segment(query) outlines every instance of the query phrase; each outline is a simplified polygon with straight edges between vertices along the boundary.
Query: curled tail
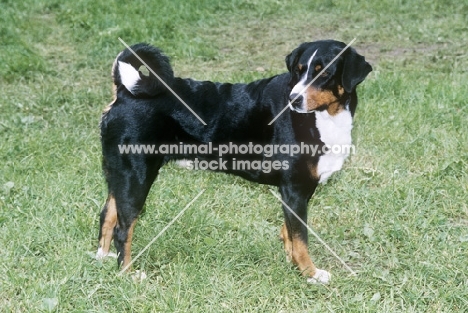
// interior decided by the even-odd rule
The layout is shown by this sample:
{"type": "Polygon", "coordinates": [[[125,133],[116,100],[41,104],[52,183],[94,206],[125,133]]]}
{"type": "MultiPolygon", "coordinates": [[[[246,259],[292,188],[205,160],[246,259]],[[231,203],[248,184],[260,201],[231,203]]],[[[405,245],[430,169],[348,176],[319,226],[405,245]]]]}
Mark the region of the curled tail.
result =
{"type": "Polygon", "coordinates": [[[153,97],[159,94],[166,92],[167,89],[161,81],[161,78],[167,85],[171,86],[174,76],[173,71],[168,58],[157,48],[144,43],[140,43],[130,47],[132,51],[126,49],[119,54],[114,62],[112,75],[114,83],[117,87],[123,86],[136,97],[153,97]],[[132,52],[134,52],[148,65],[149,69],[145,69],[144,65],[132,52]],[[152,71],[157,74],[159,78],[154,75],[152,71]]]}

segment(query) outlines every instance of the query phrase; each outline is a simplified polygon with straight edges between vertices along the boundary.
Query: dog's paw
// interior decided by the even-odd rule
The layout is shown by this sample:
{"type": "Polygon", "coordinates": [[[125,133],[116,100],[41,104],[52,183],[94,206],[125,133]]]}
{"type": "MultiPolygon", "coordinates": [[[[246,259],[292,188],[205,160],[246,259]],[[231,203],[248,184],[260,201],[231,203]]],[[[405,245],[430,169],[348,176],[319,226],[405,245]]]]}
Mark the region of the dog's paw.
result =
{"type": "Polygon", "coordinates": [[[175,164],[180,167],[189,170],[193,170],[194,168],[193,161],[184,159],[180,160],[175,161],[175,164]]]}
{"type": "Polygon", "coordinates": [[[330,273],[327,271],[319,269],[316,269],[316,271],[315,275],[307,279],[307,282],[313,284],[328,284],[331,279],[331,273],[330,273]]]}
{"type": "Polygon", "coordinates": [[[114,252],[109,252],[105,253],[102,248],[98,248],[98,250],[95,256],[95,259],[100,260],[102,260],[107,257],[117,258],[117,254],[113,253],[114,252]]]}

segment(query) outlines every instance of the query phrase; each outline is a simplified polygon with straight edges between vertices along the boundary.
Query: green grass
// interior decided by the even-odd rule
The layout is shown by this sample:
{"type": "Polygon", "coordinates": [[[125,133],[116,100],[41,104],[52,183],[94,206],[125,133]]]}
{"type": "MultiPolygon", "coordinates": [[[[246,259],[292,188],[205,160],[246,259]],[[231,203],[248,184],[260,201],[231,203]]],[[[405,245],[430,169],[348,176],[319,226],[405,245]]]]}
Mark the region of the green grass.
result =
{"type": "Polygon", "coordinates": [[[0,1],[0,9],[0,210],[0,312],[461,312],[468,309],[468,123],[468,107],[467,4],[448,1],[328,1],[221,1],[217,0],[132,2],[112,1],[0,1]],[[309,225],[358,273],[355,278],[311,236],[309,248],[316,265],[332,272],[332,283],[326,286],[308,285],[286,261],[281,244],[277,239],[282,221],[280,205],[267,188],[232,176],[184,170],[171,166],[164,168],[148,200],[134,237],[134,255],[139,251],[204,187],[206,191],[153,246],[136,261],[135,268],[146,271],[149,279],[137,284],[127,275],[118,277],[114,260],[99,262],[89,256],[97,246],[98,216],[107,191],[100,170],[99,118],[102,110],[112,97],[110,71],[115,55],[124,48],[116,38],[120,37],[129,43],[144,41],[160,46],[170,57],[178,75],[219,81],[246,82],[285,71],[284,56],[301,42],[332,37],[347,42],[358,36],[355,48],[371,61],[375,69],[359,89],[360,99],[353,136],[357,151],[346,164],[344,170],[316,192],[310,203],[309,225]]]}

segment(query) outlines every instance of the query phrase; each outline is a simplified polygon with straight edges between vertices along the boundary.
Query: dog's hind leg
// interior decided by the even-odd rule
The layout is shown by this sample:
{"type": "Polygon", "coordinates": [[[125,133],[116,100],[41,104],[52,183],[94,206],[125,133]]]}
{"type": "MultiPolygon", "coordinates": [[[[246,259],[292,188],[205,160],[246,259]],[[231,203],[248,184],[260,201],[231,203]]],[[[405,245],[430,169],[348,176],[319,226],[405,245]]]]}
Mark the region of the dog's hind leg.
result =
{"type": "Polygon", "coordinates": [[[99,243],[98,250],[96,256],[97,259],[101,259],[107,256],[110,256],[110,245],[112,241],[113,237],[114,229],[116,225],[117,221],[117,214],[116,203],[115,199],[113,195],[109,194],[108,198],[104,207],[101,213],[100,220],[99,243]]]}
{"type": "MultiPolygon", "coordinates": [[[[117,224],[114,231],[114,242],[117,252],[118,261],[118,265],[121,266],[127,270],[129,270],[128,266],[131,260],[131,249],[133,233],[137,218],[143,207],[143,203],[132,200],[128,201],[127,199],[120,199],[119,204],[119,215],[117,220],[117,224]]],[[[146,197],[144,195],[144,200],[146,197]]]]}
{"type": "Polygon", "coordinates": [[[113,238],[117,253],[118,265],[127,268],[131,261],[131,248],[133,232],[138,216],[142,210],[152,184],[156,177],[163,160],[154,158],[150,159],[143,155],[132,155],[114,159],[112,163],[104,162],[104,168],[109,190],[109,195],[105,206],[101,213],[101,223],[99,235],[99,245],[97,257],[109,255],[110,243],[113,238]]]}

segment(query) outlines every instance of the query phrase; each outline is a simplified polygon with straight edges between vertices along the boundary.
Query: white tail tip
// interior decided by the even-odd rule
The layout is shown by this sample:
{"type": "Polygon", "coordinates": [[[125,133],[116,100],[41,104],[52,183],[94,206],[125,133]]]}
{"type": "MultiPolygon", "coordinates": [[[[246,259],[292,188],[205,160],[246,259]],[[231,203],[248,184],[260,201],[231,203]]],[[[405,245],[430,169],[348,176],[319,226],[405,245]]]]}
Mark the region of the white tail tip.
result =
{"type": "Polygon", "coordinates": [[[138,71],[131,65],[127,63],[119,61],[119,70],[120,78],[122,83],[126,88],[126,89],[132,93],[133,88],[135,87],[140,79],[140,76],[138,71]]]}

